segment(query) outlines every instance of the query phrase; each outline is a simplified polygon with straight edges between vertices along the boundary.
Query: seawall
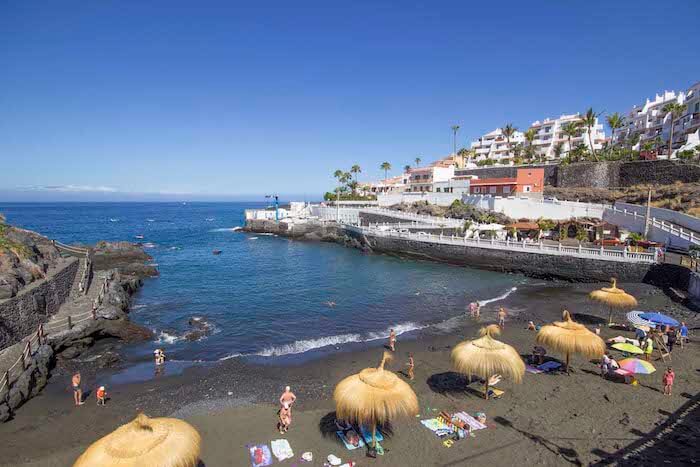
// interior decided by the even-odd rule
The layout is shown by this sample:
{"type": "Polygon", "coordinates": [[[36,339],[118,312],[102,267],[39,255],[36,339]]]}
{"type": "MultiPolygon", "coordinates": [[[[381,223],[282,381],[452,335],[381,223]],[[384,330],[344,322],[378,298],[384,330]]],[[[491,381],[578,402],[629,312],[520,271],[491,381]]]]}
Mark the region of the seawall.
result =
{"type": "Polygon", "coordinates": [[[74,281],[79,268],[79,259],[69,257],[61,267],[49,272],[48,277],[44,280],[34,282],[24,288],[14,297],[0,301],[0,350],[18,342],[37,329],[38,325],[47,321],[49,317],[56,313],[69,296],[74,281]]]}

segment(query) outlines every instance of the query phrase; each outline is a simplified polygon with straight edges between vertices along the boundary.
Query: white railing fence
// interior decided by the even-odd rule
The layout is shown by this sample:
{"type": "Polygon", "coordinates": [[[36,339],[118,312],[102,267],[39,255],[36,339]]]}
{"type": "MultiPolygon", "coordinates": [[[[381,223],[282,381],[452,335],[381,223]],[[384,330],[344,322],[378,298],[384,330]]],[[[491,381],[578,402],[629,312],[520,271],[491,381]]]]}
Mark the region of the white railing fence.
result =
{"type": "Polygon", "coordinates": [[[564,246],[560,243],[556,245],[542,242],[516,242],[509,240],[486,239],[462,237],[454,235],[440,235],[424,233],[411,233],[381,230],[374,228],[345,225],[345,229],[361,234],[389,238],[399,238],[422,242],[475,247],[489,249],[526,252],[539,254],[588,258],[610,261],[655,264],[658,259],[656,253],[644,253],[632,252],[627,249],[607,249],[603,247],[596,248],[564,246]]]}

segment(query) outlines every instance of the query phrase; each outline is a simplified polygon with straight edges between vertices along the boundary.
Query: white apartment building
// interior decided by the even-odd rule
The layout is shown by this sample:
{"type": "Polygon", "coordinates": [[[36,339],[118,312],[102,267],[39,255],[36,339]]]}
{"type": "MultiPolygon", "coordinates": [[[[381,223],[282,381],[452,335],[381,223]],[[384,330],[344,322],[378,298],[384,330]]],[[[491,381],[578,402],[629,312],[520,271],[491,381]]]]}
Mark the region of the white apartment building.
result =
{"type": "Polygon", "coordinates": [[[405,191],[408,185],[409,176],[408,172],[404,174],[392,177],[376,182],[361,183],[357,190],[363,195],[386,193],[399,193],[405,191]]]}
{"type": "Polygon", "coordinates": [[[590,151],[591,143],[596,151],[602,149],[605,139],[605,135],[602,123],[598,123],[598,118],[589,132],[587,127],[581,125],[579,136],[571,138],[571,147],[569,147],[569,139],[563,132],[563,126],[569,123],[581,122],[582,118],[578,113],[569,115],[562,115],[558,118],[554,119],[548,119],[533,122],[530,128],[536,130],[536,138],[532,143],[537,156],[543,156],[549,159],[557,159],[556,150],[557,146],[561,145],[561,152],[560,157],[566,156],[570,150],[582,144],[590,151]]]}
{"type": "Polygon", "coordinates": [[[437,187],[443,188],[442,182],[448,182],[454,175],[455,165],[443,166],[441,164],[420,168],[412,168],[409,173],[410,177],[408,181],[408,192],[434,192],[437,187]]]}
{"type": "Polygon", "coordinates": [[[614,139],[617,144],[636,134],[640,137],[640,145],[647,141],[659,138],[666,144],[670,136],[671,118],[662,108],[669,103],[676,102],[686,105],[686,109],[683,115],[674,121],[674,149],[686,142],[689,135],[697,132],[700,128],[700,81],[685,91],[678,92],[670,91],[665,91],[661,94],[656,94],[653,100],[649,99],[641,106],[635,105],[629,113],[625,116],[622,128],[616,131],[614,139]]]}
{"type": "Polygon", "coordinates": [[[478,140],[471,142],[471,149],[475,151],[475,161],[490,159],[497,160],[512,157],[512,149],[516,144],[524,142],[524,136],[522,132],[516,131],[510,139],[510,152],[508,146],[508,142],[501,129],[498,128],[480,137],[478,140]]]}

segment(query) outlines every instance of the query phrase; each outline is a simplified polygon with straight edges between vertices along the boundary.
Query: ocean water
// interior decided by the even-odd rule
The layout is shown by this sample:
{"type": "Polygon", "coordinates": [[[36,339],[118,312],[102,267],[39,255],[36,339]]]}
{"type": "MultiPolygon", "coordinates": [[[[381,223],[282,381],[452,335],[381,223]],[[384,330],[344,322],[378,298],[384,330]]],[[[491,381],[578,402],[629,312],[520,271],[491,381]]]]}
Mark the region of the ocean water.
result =
{"type": "Polygon", "coordinates": [[[160,278],[148,279],[135,298],[130,319],[153,330],[157,337],[153,342],[133,345],[126,349],[128,358],[146,360],[157,346],[163,348],[171,361],[212,361],[242,356],[264,359],[303,354],[385,340],[391,328],[408,337],[423,329],[447,329],[458,324],[469,302],[479,299],[483,303],[504,298],[527,280],[520,276],[371,254],[333,244],[292,241],[272,235],[246,234],[235,229],[244,223],[244,209],[264,207],[264,203],[245,203],[40,203],[0,204],[0,210],[13,224],[36,231],[66,243],[93,243],[100,240],[127,240],[143,243],[161,273],[160,278]],[[185,339],[191,317],[202,317],[211,326],[209,335],[193,341],[185,339]],[[212,254],[213,249],[223,250],[220,255],[212,254]]]}

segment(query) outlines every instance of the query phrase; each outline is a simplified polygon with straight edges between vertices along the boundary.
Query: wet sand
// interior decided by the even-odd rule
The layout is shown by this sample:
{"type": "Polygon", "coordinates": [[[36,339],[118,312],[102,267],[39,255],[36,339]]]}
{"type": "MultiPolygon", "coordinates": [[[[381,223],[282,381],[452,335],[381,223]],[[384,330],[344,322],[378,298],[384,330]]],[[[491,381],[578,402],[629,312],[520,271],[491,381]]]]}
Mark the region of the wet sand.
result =
{"type": "MultiPolygon", "coordinates": [[[[420,401],[421,419],[433,417],[439,410],[487,413],[489,428],[448,448],[416,419],[396,421],[384,444],[386,455],[375,460],[366,458],[364,450],[346,451],[333,434],[332,388],[340,379],[365,367],[377,365],[383,349],[379,344],[357,350],[333,353],[322,358],[296,363],[291,359],[261,364],[234,358],[212,366],[190,368],[175,377],[166,375],[152,380],[108,388],[110,399],[105,407],[96,407],[94,394],[88,394],[85,406],[72,406],[68,368],[58,367],[45,391],[20,409],[14,420],[0,426],[0,464],[7,465],[64,466],[70,464],[92,442],[143,411],[152,416],[178,416],[191,422],[203,436],[202,463],[207,466],[248,466],[246,443],[266,443],[282,437],[276,430],[276,402],[284,386],[289,383],[299,398],[288,438],[296,458],[272,465],[294,465],[305,450],[314,452],[314,465],[322,465],[328,453],[365,465],[456,466],[477,462],[488,465],[579,465],[619,463],[617,459],[632,452],[629,465],[685,464],[699,457],[696,445],[700,415],[700,347],[695,343],[674,351],[673,364],[677,376],[672,398],[661,395],[664,362],[655,362],[657,373],[639,378],[642,385],[634,387],[602,379],[596,364],[575,356],[572,374],[526,374],[522,385],[504,381],[497,386],[507,392],[502,399],[485,401],[473,392],[476,382],[467,387],[466,378],[450,371],[449,356],[452,347],[465,338],[473,337],[481,325],[495,322],[495,312],[501,304],[512,312],[501,339],[515,346],[523,355],[532,349],[535,333],[524,329],[529,318],[540,324],[558,317],[564,305],[590,322],[608,313],[585,297],[596,285],[544,283],[525,287],[503,301],[485,306],[479,324],[465,316],[451,329],[425,331],[410,339],[399,338],[395,361],[388,367],[396,371],[404,370],[408,352],[414,352],[417,378],[412,383],[420,401]]],[[[688,318],[690,328],[699,326],[695,314],[670,301],[660,290],[641,284],[621,285],[639,298],[640,309],[657,309],[688,318]]],[[[87,364],[84,376],[87,388],[100,384],[87,364]]],[[[602,337],[632,334],[603,328],[602,337]]]]}

